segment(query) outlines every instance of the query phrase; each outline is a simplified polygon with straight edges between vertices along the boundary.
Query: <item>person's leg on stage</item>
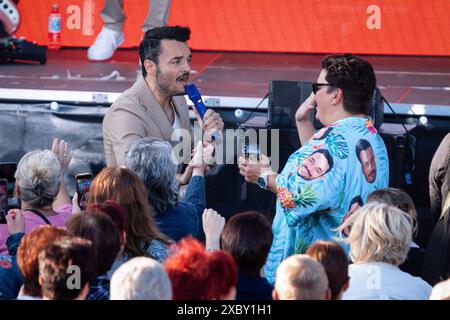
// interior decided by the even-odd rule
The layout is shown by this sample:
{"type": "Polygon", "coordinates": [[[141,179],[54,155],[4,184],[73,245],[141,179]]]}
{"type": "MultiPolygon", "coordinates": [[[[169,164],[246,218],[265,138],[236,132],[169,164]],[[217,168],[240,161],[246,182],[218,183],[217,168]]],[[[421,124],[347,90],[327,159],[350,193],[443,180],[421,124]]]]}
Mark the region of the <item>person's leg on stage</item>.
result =
{"type": "MultiPolygon", "coordinates": [[[[142,30],[144,33],[149,30],[158,27],[167,26],[171,3],[171,0],[150,0],[149,2],[148,13],[146,18],[142,26],[142,30]]],[[[141,62],[139,59],[139,66],[141,66],[141,62]]]]}
{"type": "Polygon", "coordinates": [[[168,20],[171,3],[171,0],[150,0],[148,15],[147,16],[142,27],[142,31],[145,32],[153,28],[158,27],[165,26],[168,24],[168,20]]]}
{"type": "Polygon", "coordinates": [[[101,17],[104,23],[104,25],[101,31],[97,37],[94,43],[88,50],[88,59],[92,61],[102,61],[111,58],[118,47],[123,44],[125,37],[123,31],[123,25],[126,17],[123,11],[123,0],[105,0],[104,8],[101,12],[101,17]]]}

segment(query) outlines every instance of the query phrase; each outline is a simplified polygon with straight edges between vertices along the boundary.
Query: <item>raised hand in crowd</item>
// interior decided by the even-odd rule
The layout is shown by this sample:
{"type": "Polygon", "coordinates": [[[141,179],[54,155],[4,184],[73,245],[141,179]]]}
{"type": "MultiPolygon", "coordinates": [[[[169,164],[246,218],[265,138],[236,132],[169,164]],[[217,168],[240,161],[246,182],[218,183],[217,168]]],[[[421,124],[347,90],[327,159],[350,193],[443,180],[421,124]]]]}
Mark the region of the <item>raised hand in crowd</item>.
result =
{"type": "Polygon", "coordinates": [[[61,167],[61,176],[64,177],[64,175],[69,165],[72,158],[72,153],[73,152],[69,151],[69,146],[67,142],[63,140],[58,140],[60,139],[56,138],[53,141],[52,148],[52,152],[53,152],[60,163],[61,167]]]}
{"type": "Polygon", "coordinates": [[[6,216],[6,218],[9,236],[17,233],[24,233],[25,231],[25,220],[22,211],[19,209],[11,209],[6,216]]]}
{"type": "Polygon", "coordinates": [[[223,217],[216,211],[210,208],[211,209],[205,209],[202,217],[203,227],[205,235],[206,243],[206,248],[211,251],[220,249],[220,237],[222,232],[225,225],[225,218],[223,217]]]}
{"type": "Polygon", "coordinates": [[[72,153],[69,149],[69,145],[66,141],[55,138],[52,145],[52,151],[55,155],[59,162],[61,167],[61,179],[60,177],[61,183],[60,188],[56,198],[53,204],[53,209],[56,210],[65,204],[71,203],[70,197],[67,192],[65,181],[65,173],[69,165],[72,158],[72,153]]]}
{"type": "Polygon", "coordinates": [[[214,159],[213,155],[214,151],[214,145],[206,143],[199,141],[196,147],[192,153],[192,158],[183,174],[178,176],[177,182],[181,185],[188,184],[190,179],[194,175],[199,175],[204,176],[209,170],[209,165],[214,164],[214,159]],[[199,149],[202,152],[198,152],[199,149]]]}
{"type": "Polygon", "coordinates": [[[201,173],[205,174],[208,166],[214,163],[214,159],[212,155],[214,151],[214,146],[210,144],[204,143],[199,141],[196,148],[194,149],[192,159],[190,163],[193,168],[193,172],[201,173]]]}

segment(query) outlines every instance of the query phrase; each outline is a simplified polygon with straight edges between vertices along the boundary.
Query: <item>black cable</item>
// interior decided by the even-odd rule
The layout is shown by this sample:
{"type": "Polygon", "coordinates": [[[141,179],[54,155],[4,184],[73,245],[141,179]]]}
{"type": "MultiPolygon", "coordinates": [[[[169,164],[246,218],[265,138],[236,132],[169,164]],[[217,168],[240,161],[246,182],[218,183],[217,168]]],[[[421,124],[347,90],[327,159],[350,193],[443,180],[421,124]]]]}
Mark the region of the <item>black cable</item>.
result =
{"type": "Polygon", "coordinates": [[[412,184],[411,180],[411,176],[412,172],[414,169],[414,164],[413,164],[415,157],[413,149],[412,151],[411,141],[411,137],[409,131],[404,124],[400,119],[397,114],[386,99],[382,96],[382,99],[387,105],[392,112],[394,116],[400,123],[403,127],[405,131],[406,135],[406,157],[407,157],[405,165],[405,176],[409,176],[409,177],[406,182],[407,186],[408,185],[412,184]]]}
{"type": "Polygon", "coordinates": [[[239,123],[243,124],[248,121],[250,117],[254,114],[263,102],[263,101],[269,97],[269,93],[267,93],[257,105],[253,111],[251,112],[250,113],[244,121],[243,121],[239,123]]]}
{"type": "Polygon", "coordinates": [[[409,138],[409,132],[405,125],[404,124],[400,119],[397,114],[386,99],[384,98],[386,97],[382,96],[383,101],[387,104],[390,109],[397,120],[399,120],[400,123],[403,127],[405,131],[408,138],[409,138]]]}

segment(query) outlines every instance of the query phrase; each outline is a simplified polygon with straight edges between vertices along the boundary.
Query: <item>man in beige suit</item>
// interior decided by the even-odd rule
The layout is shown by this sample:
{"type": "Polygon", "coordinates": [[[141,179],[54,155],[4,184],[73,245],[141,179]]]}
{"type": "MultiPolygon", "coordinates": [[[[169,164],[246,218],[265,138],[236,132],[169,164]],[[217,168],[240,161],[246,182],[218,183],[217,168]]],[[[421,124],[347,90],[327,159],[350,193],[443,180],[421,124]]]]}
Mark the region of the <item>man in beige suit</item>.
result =
{"type": "MultiPolygon", "coordinates": [[[[176,133],[188,134],[192,132],[190,125],[189,110],[184,97],[185,89],[189,79],[191,54],[190,50],[186,43],[190,36],[190,29],[186,27],[162,27],[149,30],[145,35],[139,47],[140,59],[142,63],[142,78],[138,79],[131,88],[125,91],[113,104],[108,110],[103,121],[103,135],[107,166],[113,166],[123,164],[130,147],[133,143],[144,137],[155,137],[174,144],[178,142],[179,137],[176,133]]],[[[207,111],[203,121],[193,109],[205,133],[204,136],[207,142],[211,142],[211,136],[213,132],[223,130],[224,123],[218,114],[210,109],[207,111]]]]}

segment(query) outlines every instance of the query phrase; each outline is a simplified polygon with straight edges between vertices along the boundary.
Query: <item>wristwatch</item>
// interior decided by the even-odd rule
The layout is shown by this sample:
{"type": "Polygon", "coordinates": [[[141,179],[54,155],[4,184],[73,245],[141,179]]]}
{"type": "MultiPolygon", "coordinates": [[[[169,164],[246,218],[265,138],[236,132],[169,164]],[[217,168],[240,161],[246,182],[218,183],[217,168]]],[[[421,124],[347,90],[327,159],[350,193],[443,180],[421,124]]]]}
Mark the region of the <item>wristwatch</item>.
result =
{"type": "Polygon", "coordinates": [[[268,178],[269,176],[274,174],[274,172],[270,171],[265,171],[259,176],[258,181],[258,185],[263,189],[267,190],[268,188],[268,178]]]}

